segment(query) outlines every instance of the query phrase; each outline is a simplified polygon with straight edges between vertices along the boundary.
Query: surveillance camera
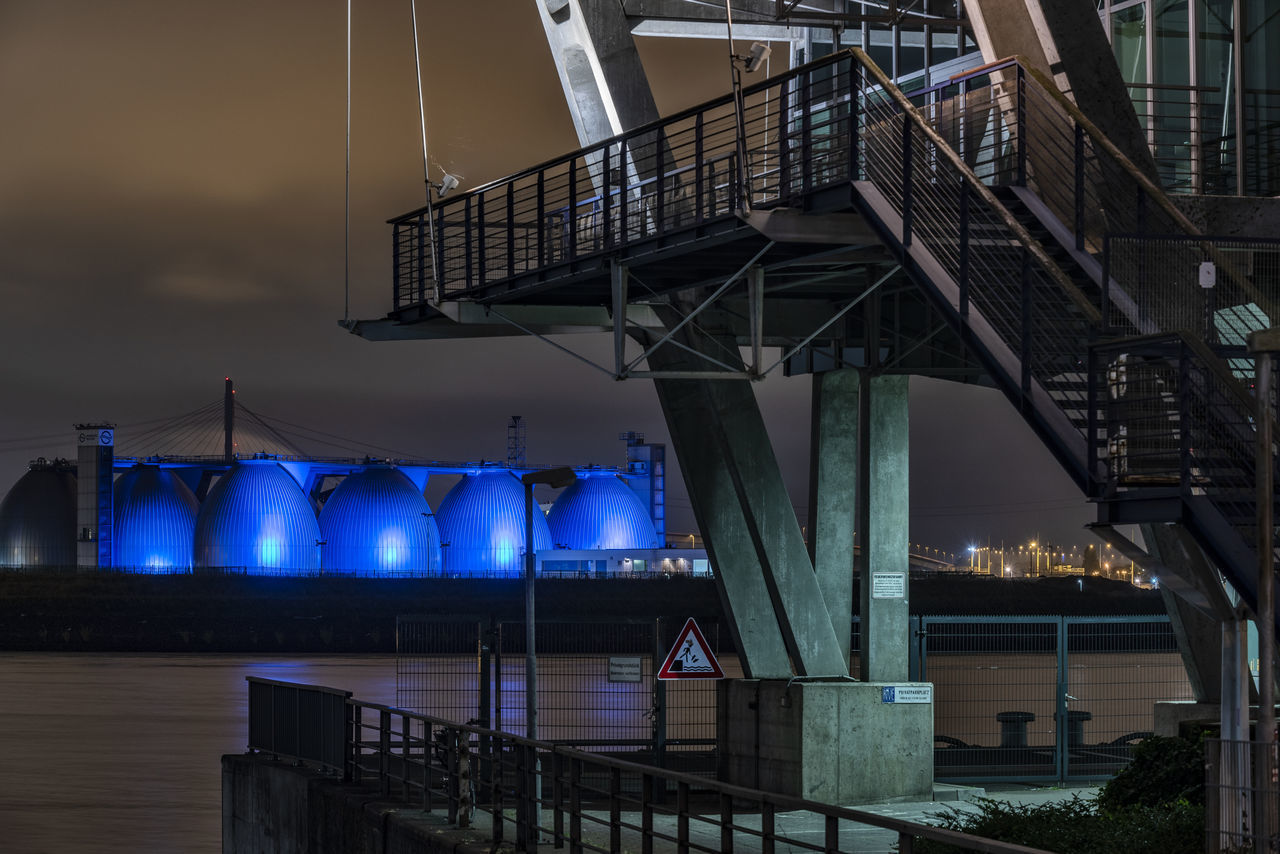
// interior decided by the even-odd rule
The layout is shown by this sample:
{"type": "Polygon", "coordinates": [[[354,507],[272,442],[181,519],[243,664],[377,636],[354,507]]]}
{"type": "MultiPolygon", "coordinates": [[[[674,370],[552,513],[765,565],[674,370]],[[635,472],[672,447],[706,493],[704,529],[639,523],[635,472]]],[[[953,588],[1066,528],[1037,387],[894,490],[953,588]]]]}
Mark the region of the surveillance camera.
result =
{"type": "Polygon", "coordinates": [[[459,183],[458,178],[450,174],[445,173],[442,178],[440,183],[437,187],[437,198],[443,198],[448,193],[457,187],[459,183]]]}
{"type": "Polygon", "coordinates": [[[757,71],[771,55],[771,49],[767,44],[760,42],[753,42],[750,48],[746,66],[747,73],[751,73],[757,71]]]}

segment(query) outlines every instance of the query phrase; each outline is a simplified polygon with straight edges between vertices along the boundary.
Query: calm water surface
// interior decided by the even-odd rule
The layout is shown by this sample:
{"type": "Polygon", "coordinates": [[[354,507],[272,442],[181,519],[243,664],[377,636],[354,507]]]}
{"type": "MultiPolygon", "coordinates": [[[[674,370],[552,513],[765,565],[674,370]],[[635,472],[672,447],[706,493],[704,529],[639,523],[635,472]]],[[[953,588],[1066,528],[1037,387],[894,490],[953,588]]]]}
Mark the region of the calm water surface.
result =
{"type": "Polygon", "coordinates": [[[220,852],[221,810],[220,755],[245,751],[247,734],[247,675],[317,684],[353,691],[361,699],[391,704],[395,699],[395,656],[282,657],[278,656],[0,654],[0,850],[9,854],[87,852],[220,852]]]}

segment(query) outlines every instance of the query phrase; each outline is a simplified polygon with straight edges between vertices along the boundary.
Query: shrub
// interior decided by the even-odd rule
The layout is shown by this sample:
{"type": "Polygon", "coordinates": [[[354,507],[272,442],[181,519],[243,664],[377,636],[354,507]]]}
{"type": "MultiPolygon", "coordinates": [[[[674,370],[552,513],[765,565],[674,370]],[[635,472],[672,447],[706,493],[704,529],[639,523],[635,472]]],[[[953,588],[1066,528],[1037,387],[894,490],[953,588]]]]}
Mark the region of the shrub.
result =
{"type": "MultiPolygon", "coordinates": [[[[1201,854],[1204,844],[1203,808],[1183,801],[1158,807],[1132,806],[1109,812],[1099,810],[1096,803],[1073,796],[1070,800],[1036,806],[1014,805],[990,799],[977,799],[979,812],[975,814],[951,809],[939,824],[950,829],[988,838],[1066,854],[1201,854]]],[[[919,839],[914,849],[921,854],[958,854],[965,849],[919,839]]]]}
{"type": "Polygon", "coordinates": [[[1135,745],[1132,761],[1100,790],[1097,801],[1102,811],[1114,811],[1133,806],[1153,807],[1183,801],[1204,806],[1204,782],[1203,745],[1182,738],[1150,737],[1135,745]]]}

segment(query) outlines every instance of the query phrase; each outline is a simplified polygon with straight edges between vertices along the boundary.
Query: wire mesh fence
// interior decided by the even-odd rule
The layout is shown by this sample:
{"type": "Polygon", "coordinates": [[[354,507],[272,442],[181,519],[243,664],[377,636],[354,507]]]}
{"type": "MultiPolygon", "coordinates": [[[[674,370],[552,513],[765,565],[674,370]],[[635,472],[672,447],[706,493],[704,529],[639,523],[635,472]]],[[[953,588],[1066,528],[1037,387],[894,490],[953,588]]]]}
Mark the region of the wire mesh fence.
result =
{"type": "Polygon", "coordinates": [[[1205,766],[1207,851],[1263,853],[1280,851],[1280,777],[1275,744],[1256,741],[1233,741],[1212,739],[1206,741],[1205,766]]]}
{"type": "Polygon", "coordinates": [[[935,776],[944,779],[1038,780],[1105,777],[1129,762],[1134,744],[1154,732],[1153,709],[1156,702],[1193,699],[1169,620],[1164,617],[920,617],[918,679],[934,684],[935,776]]]}
{"type": "MultiPolygon", "coordinates": [[[[540,622],[536,634],[538,734],[541,740],[601,752],[624,754],[628,759],[709,776],[715,769],[716,689],[714,680],[658,680],[656,676],[682,625],[663,620],[642,623],[540,622]]],[[[523,624],[495,620],[443,622],[434,618],[403,616],[397,620],[397,706],[416,712],[519,734],[526,733],[525,638],[523,624]]],[[[727,676],[738,677],[742,672],[735,655],[721,654],[721,628],[714,622],[700,626],[727,676]]]]}

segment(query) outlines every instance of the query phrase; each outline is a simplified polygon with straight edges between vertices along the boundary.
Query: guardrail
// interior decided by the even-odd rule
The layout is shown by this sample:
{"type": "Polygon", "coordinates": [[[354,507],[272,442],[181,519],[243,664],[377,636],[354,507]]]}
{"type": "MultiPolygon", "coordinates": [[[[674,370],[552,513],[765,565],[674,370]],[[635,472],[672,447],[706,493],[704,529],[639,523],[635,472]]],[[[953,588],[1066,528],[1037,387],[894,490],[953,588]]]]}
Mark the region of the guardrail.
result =
{"type": "Polygon", "coordinates": [[[856,828],[870,826],[896,834],[899,852],[909,854],[916,839],[932,840],[987,854],[1049,854],[1043,851],[861,811],[725,784],[623,760],[357,700],[335,689],[250,678],[250,749],[301,760],[353,783],[377,781],[385,798],[397,798],[430,811],[443,807],[451,823],[467,828],[479,812],[494,844],[513,838],[516,851],[536,851],[541,838],[572,852],[669,849],[681,852],[727,852],[739,844],[770,853],[785,845],[788,850],[836,852],[854,850],[848,834],[856,828]],[[326,732],[319,738],[297,736],[298,728],[320,725],[326,732]],[[347,710],[339,720],[325,714],[339,698],[347,710]],[[316,710],[309,717],[297,710],[316,710]]]}

